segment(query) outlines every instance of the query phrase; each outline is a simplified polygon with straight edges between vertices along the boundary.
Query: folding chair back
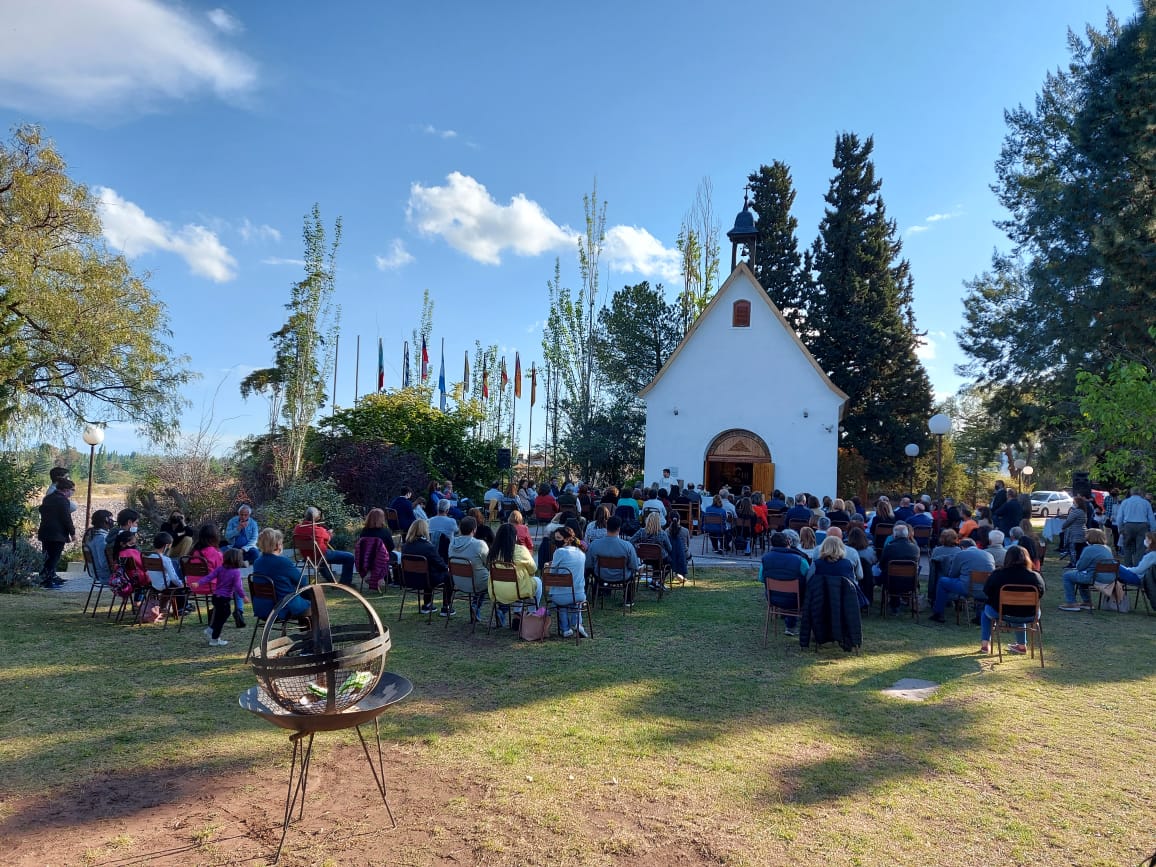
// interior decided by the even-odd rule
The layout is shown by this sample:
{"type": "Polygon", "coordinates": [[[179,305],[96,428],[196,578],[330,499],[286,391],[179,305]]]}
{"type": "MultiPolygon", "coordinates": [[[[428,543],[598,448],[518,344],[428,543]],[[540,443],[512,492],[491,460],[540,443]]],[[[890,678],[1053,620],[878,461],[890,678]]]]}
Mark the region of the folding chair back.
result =
{"type": "MultiPolygon", "coordinates": [[[[447,560],[453,588],[451,594],[451,607],[458,598],[466,599],[470,614],[471,633],[476,631],[477,611],[475,604],[479,607],[487,592],[485,582],[479,587],[472,562],[462,557],[454,557],[447,560]]],[[[450,618],[445,618],[447,628],[450,618]]],[[[495,499],[490,503],[497,503],[495,499]]]]}
{"type": "Polygon", "coordinates": [[[768,510],[768,518],[767,522],[769,533],[783,530],[785,519],[785,512],[781,510],[768,510]]]}
{"type": "Polygon", "coordinates": [[[764,621],[763,648],[767,646],[770,623],[774,620],[777,634],[779,618],[787,616],[801,617],[801,587],[799,581],[772,579],[768,578],[765,583],[766,612],[764,621]],[[795,601],[792,605],[782,605],[772,602],[772,594],[783,594],[793,596],[795,601]]]}
{"type": "Polygon", "coordinates": [[[533,596],[523,597],[520,593],[516,568],[511,564],[495,563],[489,567],[490,582],[494,585],[493,599],[491,601],[491,615],[488,628],[492,628],[497,618],[499,607],[497,600],[499,595],[508,595],[514,597],[516,601],[509,604],[524,606],[534,604],[533,596]],[[501,584],[507,584],[511,585],[509,594],[500,593],[497,586],[501,584]]]}
{"type": "Polygon", "coordinates": [[[622,589],[624,594],[624,614],[632,607],[634,599],[634,583],[636,576],[629,575],[627,571],[627,559],[624,555],[615,557],[600,555],[595,558],[594,570],[595,586],[604,607],[605,594],[601,591],[606,590],[622,589]],[[605,578],[606,573],[613,573],[621,577],[605,578]]]}
{"type": "Polygon", "coordinates": [[[640,562],[647,574],[652,588],[658,591],[658,598],[660,602],[667,585],[667,581],[671,573],[670,563],[664,559],[662,549],[657,543],[647,542],[640,542],[635,545],[636,552],[640,562]]]}
{"type": "Polygon", "coordinates": [[[399,517],[397,511],[392,508],[384,508],[384,512],[387,525],[393,535],[397,536],[402,534],[399,517]]]}
{"type": "MultiPolygon", "coordinates": [[[[432,599],[433,584],[429,564],[425,556],[403,553],[401,559],[402,585],[402,597],[398,617],[399,621],[402,616],[406,599],[410,592],[415,592],[420,594],[423,600],[428,592],[432,599]]],[[[427,618],[427,622],[432,622],[432,609],[427,618]]]]}
{"type": "Polygon", "coordinates": [[[82,544],[82,549],[84,560],[84,571],[90,577],[92,582],[90,588],[82,614],[87,613],[90,602],[93,608],[92,618],[95,617],[100,598],[107,584],[107,580],[98,577],[92,553],[87,542],[82,544]],[[96,596],[94,602],[93,595],[95,590],[96,596]]]}
{"type": "MultiPolygon", "coordinates": [[[[565,568],[554,568],[549,563],[543,568],[541,577],[544,593],[548,601],[547,605],[558,611],[564,609],[575,614],[586,613],[589,627],[589,635],[593,637],[593,620],[587,600],[577,601],[573,580],[574,576],[571,571],[565,568]],[[549,593],[550,588],[569,591],[570,602],[553,602],[549,593]]],[[[575,630],[574,637],[576,644],[581,636],[575,630]]],[[[559,634],[561,635],[561,620],[559,617],[558,626],[559,634]]]]}
{"type": "MultiPolygon", "coordinates": [[[[259,573],[254,573],[249,576],[248,582],[249,594],[252,605],[255,622],[246,659],[246,664],[250,660],[255,642],[256,636],[268,620],[276,615],[276,610],[278,601],[274,581],[269,577],[259,573]],[[269,612],[265,617],[257,616],[258,600],[269,604],[269,612]]],[[[282,626],[282,636],[286,633],[286,622],[283,615],[280,619],[282,626]]]]}
{"type": "Polygon", "coordinates": [[[894,525],[893,523],[882,523],[876,522],[873,529],[873,541],[877,554],[881,554],[882,550],[887,538],[891,535],[894,525]]]}
{"type": "Polygon", "coordinates": [[[956,600],[956,607],[957,625],[960,625],[960,616],[962,612],[966,611],[968,602],[970,602],[974,618],[978,619],[981,615],[981,604],[979,597],[992,573],[988,571],[977,571],[970,572],[970,585],[967,599],[956,600]]]}
{"type": "Polygon", "coordinates": [[[727,527],[726,519],[724,515],[711,514],[707,514],[702,517],[702,533],[703,537],[702,548],[702,553],[706,554],[707,538],[721,542],[725,539],[727,527]]]}
{"type": "Polygon", "coordinates": [[[1034,660],[1036,646],[1038,642],[1041,669],[1044,665],[1043,631],[1040,613],[1040,595],[1038,589],[1029,585],[1008,585],[1001,588],[998,612],[999,616],[993,625],[993,641],[998,649],[999,659],[1002,664],[1002,651],[1001,630],[1025,630],[1028,635],[1031,656],[1034,660]],[[1005,608],[1034,608],[1034,620],[1026,625],[1013,623],[1005,619],[1005,608]]]}
{"type": "Polygon", "coordinates": [[[804,527],[810,526],[811,522],[811,519],[793,518],[788,521],[788,528],[797,532],[804,527]]]}
{"type": "Polygon", "coordinates": [[[887,563],[883,578],[880,615],[884,615],[890,599],[898,598],[907,600],[913,617],[918,619],[918,583],[919,565],[916,561],[902,560],[894,560],[887,563]]]}
{"type": "Polygon", "coordinates": [[[925,552],[929,550],[933,530],[933,526],[915,526],[912,528],[913,534],[913,538],[921,550],[925,552]]]}

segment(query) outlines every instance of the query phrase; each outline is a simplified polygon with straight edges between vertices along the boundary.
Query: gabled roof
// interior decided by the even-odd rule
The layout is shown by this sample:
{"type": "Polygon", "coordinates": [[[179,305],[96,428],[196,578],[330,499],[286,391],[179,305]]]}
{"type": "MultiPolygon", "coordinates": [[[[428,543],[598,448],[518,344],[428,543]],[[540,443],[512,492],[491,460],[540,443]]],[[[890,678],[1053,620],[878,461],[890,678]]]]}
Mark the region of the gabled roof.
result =
{"type": "Polygon", "coordinates": [[[688,342],[692,340],[700,324],[714,313],[716,306],[720,304],[720,300],[737,280],[745,277],[755,288],[755,295],[765,303],[785,331],[791,338],[798,349],[819,375],[823,383],[843,402],[849,400],[848,395],[836,386],[822,369],[813,356],[763,288],[745,261],[736,267],[695,321],[678,346],[671,354],[653,380],[638,393],[638,397],[644,398],[647,394],[667,372],[688,342]]]}

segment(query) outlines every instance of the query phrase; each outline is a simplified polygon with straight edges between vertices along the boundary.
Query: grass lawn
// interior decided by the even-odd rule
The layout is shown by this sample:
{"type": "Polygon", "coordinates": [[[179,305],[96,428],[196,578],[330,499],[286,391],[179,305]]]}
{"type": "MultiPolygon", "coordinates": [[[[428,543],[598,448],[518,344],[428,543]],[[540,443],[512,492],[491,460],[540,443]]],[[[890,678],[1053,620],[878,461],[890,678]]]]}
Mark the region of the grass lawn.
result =
{"type": "MultiPolygon", "coordinates": [[[[372,792],[354,735],[320,735],[306,815],[313,833],[290,832],[282,863],[385,864],[1137,864],[1153,853],[1152,721],[1156,719],[1156,618],[1140,613],[1066,614],[1055,609],[1061,598],[1058,564],[1046,568],[1046,666],[1006,655],[1002,666],[977,655],[979,628],[867,617],[861,656],[826,647],[816,655],[778,642],[761,649],[762,608],[751,571],[699,569],[697,585],[670,593],[660,604],[644,596],[633,614],[596,609],[594,641],[525,644],[506,631],[470,637],[467,623],[397,617],[397,595],[374,600],[394,638],[388,668],[412,679],[415,693],[382,719],[398,830],[364,837],[364,822],[380,823],[369,799],[363,817],[326,812],[343,797],[372,792]],[[926,703],[906,703],[879,692],[904,676],[936,681],[943,688],[926,703]],[[326,837],[324,829],[345,823],[346,837],[326,837]]],[[[15,863],[259,863],[272,851],[268,824],[278,824],[288,754],[285,735],[237,708],[237,695],[254,682],[243,662],[249,631],[228,630],[229,648],[208,648],[198,628],[120,627],[79,615],[84,595],[39,593],[0,596],[0,838],[15,846],[15,863]],[[68,842],[52,859],[43,856],[46,834],[68,842]],[[150,814],[166,830],[161,841],[149,835],[150,814]],[[146,785],[158,790],[138,805],[130,796],[146,785]],[[244,821],[262,803],[265,822],[244,821]]]]}

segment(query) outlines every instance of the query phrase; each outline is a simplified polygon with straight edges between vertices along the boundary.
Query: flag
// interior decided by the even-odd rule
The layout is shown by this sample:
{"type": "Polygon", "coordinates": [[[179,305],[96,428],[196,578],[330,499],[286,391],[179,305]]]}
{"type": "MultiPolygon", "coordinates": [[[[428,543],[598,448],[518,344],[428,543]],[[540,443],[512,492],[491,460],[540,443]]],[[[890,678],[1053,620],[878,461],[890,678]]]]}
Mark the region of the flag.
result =
{"type": "Polygon", "coordinates": [[[516,357],[514,375],[514,396],[517,400],[521,398],[522,390],[522,386],[521,382],[522,378],[520,362],[520,354],[516,352],[516,357]]]}
{"type": "Polygon", "coordinates": [[[423,334],[422,340],[421,355],[421,366],[420,377],[423,382],[428,378],[429,372],[429,357],[426,338],[423,334]]]}
{"type": "Polygon", "coordinates": [[[469,356],[468,349],[465,353],[463,380],[463,397],[467,397],[469,390],[470,373],[469,356]]]}
{"type": "Polygon", "coordinates": [[[500,382],[502,392],[509,382],[509,378],[507,374],[506,363],[505,357],[503,356],[501,361],[500,370],[501,375],[500,382]]]}
{"type": "Polygon", "coordinates": [[[443,342],[440,365],[439,383],[440,399],[440,408],[443,413],[446,411],[446,386],[445,375],[444,352],[444,342],[443,342]]]}
{"type": "Polygon", "coordinates": [[[530,404],[532,408],[535,404],[536,400],[536,380],[537,378],[536,367],[534,363],[532,363],[531,376],[531,381],[530,404]]]}
{"type": "Polygon", "coordinates": [[[402,389],[408,389],[411,385],[411,374],[408,341],[405,341],[403,351],[403,360],[402,389]]]}
{"type": "Polygon", "coordinates": [[[377,385],[377,389],[380,393],[384,388],[384,364],[383,345],[382,338],[379,337],[378,370],[377,385]]]}
{"type": "Polygon", "coordinates": [[[483,367],[482,386],[482,397],[484,400],[489,398],[488,375],[488,367],[483,367]]]}

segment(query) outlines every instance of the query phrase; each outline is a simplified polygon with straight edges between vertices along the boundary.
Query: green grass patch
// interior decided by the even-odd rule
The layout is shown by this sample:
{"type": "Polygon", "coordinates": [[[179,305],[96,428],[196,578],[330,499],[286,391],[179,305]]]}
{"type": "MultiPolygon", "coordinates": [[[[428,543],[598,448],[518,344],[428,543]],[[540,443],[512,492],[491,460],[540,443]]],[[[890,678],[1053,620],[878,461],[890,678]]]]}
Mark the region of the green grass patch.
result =
{"type": "MultiPolygon", "coordinates": [[[[762,601],[751,571],[699,570],[697,586],[675,590],[659,603],[644,595],[629,616],[614,607],[594,611],[595,640],[526,644],[507,631],[469,633],[468,623],[397,617],[397,596],[373,599],[394,640],[388,666],[415,682],[414,694],[382,718],[384,736],[425,767],[472,781],[478,788],[445,799],[444,819],[472,824],[470,861],[519,863],[521,833],[494,819],[496,809],[562,838],[551,863],[626,863],[676,850],[702,862],[827,864],[1136,863],[1151,854],[1149,754],[1156,699],[1156,616],[1058,613],[1060,582],[1054,562],[1047,572],[1045,670],[1026,658],[1006,658],[1003,666],[978,655],[979,629],[867,617],[863,653],[853,656],[830,646],[806,653],[780,639],[761,649],[762,601]],[[943,688],[928,702],[911,704],[884,697],[879,690],[906,676],[934,680],[943,688]]],[[[80,615],[83,596],[38,593],[0,597],[0,801],[82,790],[141,767],[174,768],[208,789],[214,775],[265,766],[288,767],[284,735],[239,709],[236,696],[254,682],[243,661],[249,635],[230,629],[228,649],[207,648],[198,628],[122,627],[80,615]]],[[[107,837],[86,841],[93,861],[134,841],[107,837]]],[[[318,741],[317,764],[337,745],[357,743],[345,732],[318,741]]],[[[191,831],[202,847],[218,846],[216,826],[191,831]]],[[[4,834],[14,833],[17,816],[0,811],[4,834]]],[[[405,863],[425,863],[422,853],[409,853],[405,863]]]]}

